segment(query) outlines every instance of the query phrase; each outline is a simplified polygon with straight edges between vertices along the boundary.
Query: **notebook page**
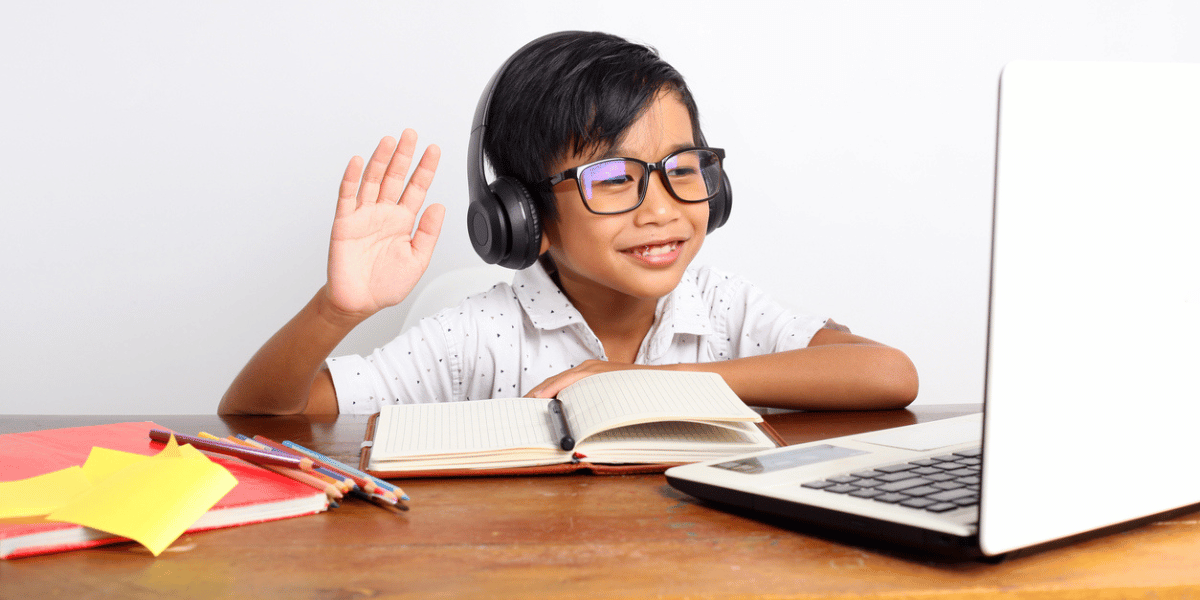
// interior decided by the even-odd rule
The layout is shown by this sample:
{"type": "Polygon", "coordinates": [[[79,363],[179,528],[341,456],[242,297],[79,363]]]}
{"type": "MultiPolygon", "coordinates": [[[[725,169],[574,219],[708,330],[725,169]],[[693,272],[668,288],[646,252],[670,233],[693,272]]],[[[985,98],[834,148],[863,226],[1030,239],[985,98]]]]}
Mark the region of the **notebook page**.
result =
{"type": "MultiPolygon", "coordinates": [[[[645,447],[663,447],[672,448],[688,444],[756,444],[767,438],[756,426],[746,423],[738,423],[715,425],[693,422],[670,421],[637,424],[599,432],[588,439],[589,446],[605,442],[614,442],[626,445],[630,442],[636,442],[645,447]]],[[[773,443],[768,441],[768,447],[774,447],[773,443]]]]}
{"type": "Polygon", "coordinates": [[[604,373],[580,380],[558,395],[563,401],[569,425],[578,442],[598,431],[619,425],[662,419],[689,420],[726,420],[759,422],[762,418],[739,399],[719,375],[712,373],[693,373],[647,370],[631,370],[604,373]]]}
{"type": "Polygon", "coordinates": [[[521,447],[554,448],[553,434],[549,427],[548,400],[514,398],[457,402],[384,406],[377,422],[372,456],[373,460],[386,460],[402,456],[488,452],[521,447]]]}
{"type": "Polygon", "coordinates": [[[600,432],[588,438],[585,445],[578,447],[590,461],[605,463],[678,462],[689,462],[773,448],[776,444],[754,425],[749,423],[730,423],[719,426],[693,422],[670,421],[638,424],[600,432]]]}

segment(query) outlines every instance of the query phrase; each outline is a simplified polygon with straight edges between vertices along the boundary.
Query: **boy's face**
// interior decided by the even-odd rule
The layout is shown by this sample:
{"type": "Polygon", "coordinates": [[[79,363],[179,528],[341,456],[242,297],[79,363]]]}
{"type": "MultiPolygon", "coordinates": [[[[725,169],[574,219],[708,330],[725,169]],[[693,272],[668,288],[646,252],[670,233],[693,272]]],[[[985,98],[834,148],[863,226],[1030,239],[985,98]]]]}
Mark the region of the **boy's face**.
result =
{"type": "MultiPolygon", "coordinates": [[[[544,223],[543,251],[548,251],[555,262],[563,289],[577,302],[589,298],[605,302],[612,298],[612,293],[640,299],[657,299],[670,293],[678,284],[684,271],[699,251],[706,233],[709,207],[707,202],[685,203],[675,200],[664,186],[659,171],[651,174],[644,202],[633,211],[612,215],[598,215],[587,210],[574,180],[563,181],[554,188],[558,218],[544,223]]],[[[636,158],[646,162],[657,162],[674,151],[695,145],[689,112],[674,92],[659,95],[642,116],[632,124],[622,140],[606,155],[571,156],[556,164],[551,172],[558,172],[607,157],[636,158]]]]}

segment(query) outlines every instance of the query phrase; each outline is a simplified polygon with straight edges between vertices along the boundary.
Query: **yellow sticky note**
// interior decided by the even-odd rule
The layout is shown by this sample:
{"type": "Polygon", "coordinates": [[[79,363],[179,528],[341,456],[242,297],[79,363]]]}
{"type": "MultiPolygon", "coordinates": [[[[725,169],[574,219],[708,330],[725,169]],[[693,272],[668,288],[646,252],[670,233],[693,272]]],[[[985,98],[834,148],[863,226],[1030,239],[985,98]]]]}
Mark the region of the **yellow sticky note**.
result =
{"type": "Polygon", "coordinates": [[[46,519],[75,523],[132,539],[147,547],[154,555],[158,555],[237,484],[236,479],[223,467],[215,463],[190,446],[178,447],[173,438],[167,447],[156,456],[130,464],[100,481],[68,506],[52,512],[46,519]]]}
{"type": "Polygon", "coordinates": [[[79,466],[72,467],[21,480],[0,483],[0,521],[20,520],[27,523],[30,517],[42,517],[57,509],[91,488],[91,483],[79,466]]]}
{"type": "Polygon", "coordinates": [[[145,455],[115,450],[99,447],[93,447],[85,463],[82,468],[83,472],[93,484],[98,482],[134,464],[152,458],[145,455]]]}

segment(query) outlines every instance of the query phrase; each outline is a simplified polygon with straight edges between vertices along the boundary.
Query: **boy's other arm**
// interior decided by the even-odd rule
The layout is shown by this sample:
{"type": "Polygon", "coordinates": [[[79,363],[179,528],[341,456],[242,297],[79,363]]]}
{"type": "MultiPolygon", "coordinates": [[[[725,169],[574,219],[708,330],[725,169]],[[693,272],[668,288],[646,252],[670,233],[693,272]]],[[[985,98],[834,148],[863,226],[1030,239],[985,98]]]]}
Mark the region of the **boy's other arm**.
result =
{"type": "Polygon", "coordinates": [[[906,354],[899,350],[847,332],[834,329],[820,329],[806,348],[721,362],[679,366],[686,369],[718,372],[746,403],[755,406],[811,410],[874,410],[903,408],[916,399],[919,384],[916,368],[906,354]]]}
{"type": "Polygon", "coordinates": [[[323,361],[360,320],[342,318],[327,309],[326,291],[323,287],[305,307],[264,344],[237,376],[223,397],[217,411],[221,414],[337,414],[338,408],[332,379],[323,361]]]}
{"type": "Polygon", "coordinates": [[[444,217],[445,207],[434,203],[416,220],[433,178],[440,155],[439,147],[431,145],[424,153],[406,185],[405,181],[416,147],[416,133],[407,129],[398,142],[387,136],[379,144],[365,168],[361,157],[352,158],[342,179],[331,235],[327,282],[300,312],[265,343],[238,375],[219,404],[219,414],[263,414],[338,413],[332,380],[324,364],[324,360],[354,327],[378,311],[403,301],[428,266],[444,217]]]}
{"type": "Polygon", "coordinates": [[[814,336],[807,348],[717,362],[650,366],[591,360],[549,379],[530,391],[529,396],[551,397],[575,381],[595,373],[625,369],[659,369],[712,372],[719,373],[739,397],[749,405],[806,410],[868,410],[904,408],[917,396],[918,380],[915,367],[903,352],[865,338],[834,329],[821,329],[814,336]]]}

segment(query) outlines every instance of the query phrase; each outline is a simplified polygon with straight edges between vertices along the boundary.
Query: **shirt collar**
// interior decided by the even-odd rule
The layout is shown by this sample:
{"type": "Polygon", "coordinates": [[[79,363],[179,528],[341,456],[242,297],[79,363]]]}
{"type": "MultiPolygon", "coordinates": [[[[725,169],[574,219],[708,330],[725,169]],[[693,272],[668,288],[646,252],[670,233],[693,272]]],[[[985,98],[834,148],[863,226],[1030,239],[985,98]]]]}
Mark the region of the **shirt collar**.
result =
{"type": "Polygon", "coordinates": [[[532,325],[540,330],[552,330],[576,324],[586,324],[582,316],[557,285],[540,261],[527,268],[517,271],[511,284],[517,299],[528,316],[532,325]]]}
{"type": "Polygon", "coordinates": [[[696,279],[695,270],[688,268],[676,289],[658,302],[655,322],[648,334],[639,353],[639,362],[647,364],[658,364],[672,348],[677,335],[705,335],[713,333],[713,329],[709,316],[709,308],[705,303],[696,279]]]}
{"type": "MultiPolygon", "coordinates": [[[[709,314],[709,307],[705,304],[694,268],[688,268],[677,287],[657,303],[655,322],[647,336],[648,351],[655,356],[669,346],[676,334],[708,335],[713,332],[709,314]]],[[[587,326],[581,315],[553,280],[542,264],[538,262],[528,268],[518,271],[514,276],[512,286],[517,299],[525,311],[534,327],[544,330],[551,330],[573,325],[587,326]]]]}

